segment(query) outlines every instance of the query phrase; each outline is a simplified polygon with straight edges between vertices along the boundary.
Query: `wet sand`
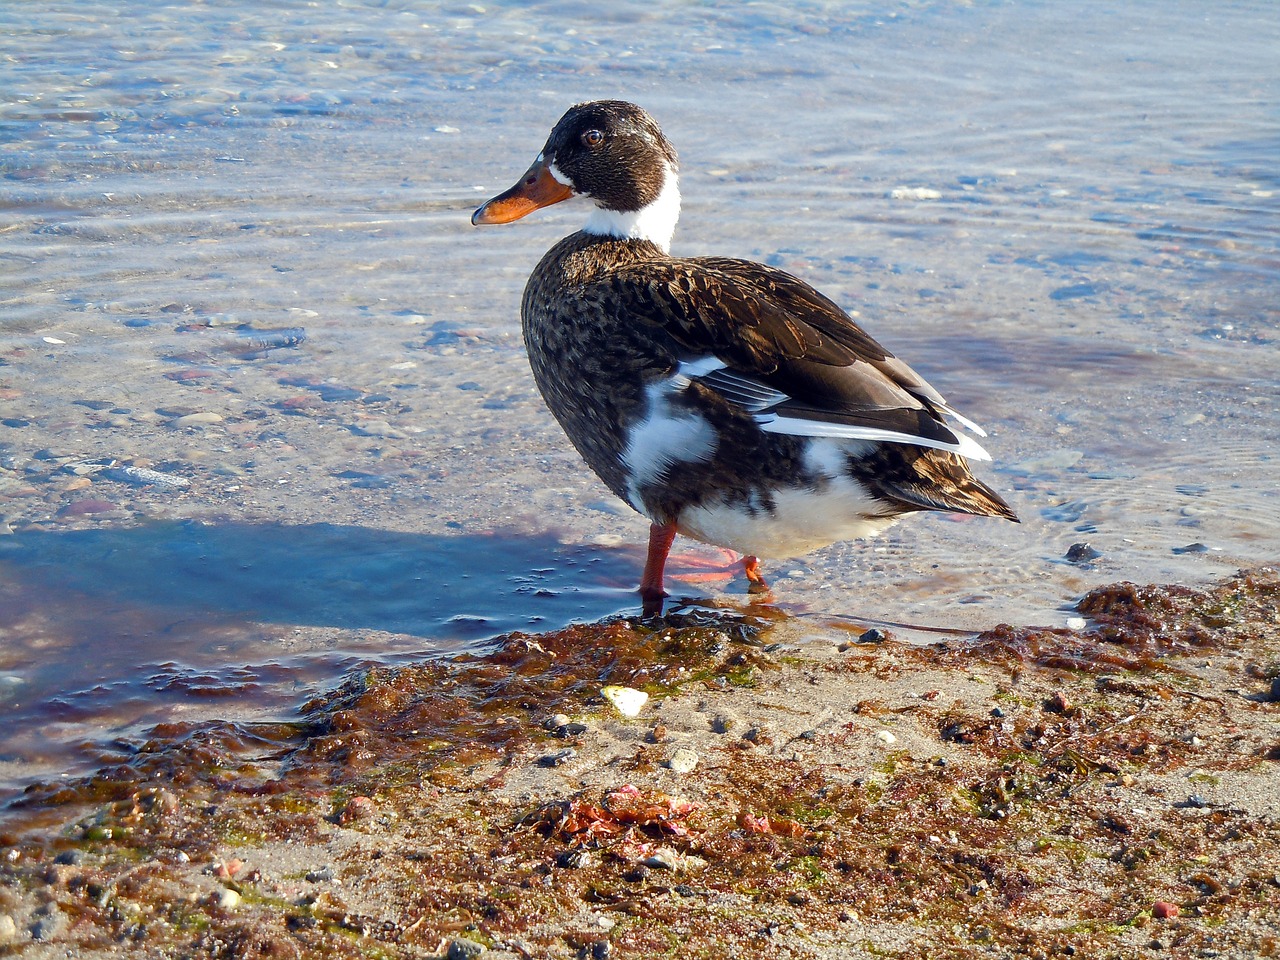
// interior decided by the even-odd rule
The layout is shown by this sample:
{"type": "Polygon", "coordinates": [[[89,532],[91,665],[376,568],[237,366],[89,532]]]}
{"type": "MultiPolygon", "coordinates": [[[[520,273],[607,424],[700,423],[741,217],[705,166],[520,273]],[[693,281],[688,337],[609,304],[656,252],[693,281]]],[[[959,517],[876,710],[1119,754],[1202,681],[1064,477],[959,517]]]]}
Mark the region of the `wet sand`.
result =
{"type": "Polygon", "coordinates": [[[840,957],[1269,956],[1280,946],[1280,746],[1274,718],[1280,696],[1280,577],[1261,569],[1203,591],[1122,584],[1093,591],[1081,602],[1082,630],[997,628],[973,638],[924,646],[841,625],[802,630],[764,604],[749,615],[706,609],[643,624],[622,619],[545,634],[512,634],[486,656],[365,671],[308,705],[292,724],[163,724],[146,743],[95,775],[29,790],[1,832],[0,930],[23,956],[407,957],[488,955],[496,958],[706,956],[840,957]],[[610,684],[650,694],[634,718],[620,714],[601,693],[610,684]]]}

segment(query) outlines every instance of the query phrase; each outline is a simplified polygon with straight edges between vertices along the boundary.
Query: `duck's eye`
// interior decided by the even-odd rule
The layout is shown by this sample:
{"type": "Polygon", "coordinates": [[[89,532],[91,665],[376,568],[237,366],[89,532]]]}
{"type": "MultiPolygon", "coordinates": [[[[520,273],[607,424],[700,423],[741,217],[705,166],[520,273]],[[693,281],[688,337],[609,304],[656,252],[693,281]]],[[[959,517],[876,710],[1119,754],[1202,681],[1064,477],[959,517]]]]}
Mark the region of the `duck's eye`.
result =
{"type": "Polygon", "coordinates": [[[581,136],[581,140],[584,145],[590,148],[594,148],[602,144],[605,138],[603,132],[598,129],[588,129],[581,136]]]}

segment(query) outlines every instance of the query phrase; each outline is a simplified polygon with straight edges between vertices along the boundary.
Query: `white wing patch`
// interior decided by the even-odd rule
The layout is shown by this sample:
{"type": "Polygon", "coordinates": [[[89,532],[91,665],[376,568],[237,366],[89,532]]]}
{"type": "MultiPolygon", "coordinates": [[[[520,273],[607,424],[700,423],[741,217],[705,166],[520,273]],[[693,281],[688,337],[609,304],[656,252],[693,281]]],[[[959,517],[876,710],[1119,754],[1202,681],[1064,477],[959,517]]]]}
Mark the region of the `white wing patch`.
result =
{"type": "Polygon", "coordinates": [[[628,471],[628,502],[641,513],[646,513],[640,494],[643,487],[664,482],[674,464],[708,462],[715,454],[719,441],[714,429],[704,417],[690,411],[678,409],[671,403],[672,397],[689,386],[689,378],[678,372],[670,378],[646,387],[647,403],[645,418],[632,426],[628,431],[626,448],[620,456],[628,471]]]}
{"type": "Polygon", "coordinates": [[[979,444],[965,435],[953,434],[955,442],[948,442],[874,427],[809,420],[801,418],[780,416],[776,414],[757,414],[756,419],[763,431],[798,436],[836,438],[901,443],[949,451],[971,459],[990,461],[992,456],[979,444]]]}

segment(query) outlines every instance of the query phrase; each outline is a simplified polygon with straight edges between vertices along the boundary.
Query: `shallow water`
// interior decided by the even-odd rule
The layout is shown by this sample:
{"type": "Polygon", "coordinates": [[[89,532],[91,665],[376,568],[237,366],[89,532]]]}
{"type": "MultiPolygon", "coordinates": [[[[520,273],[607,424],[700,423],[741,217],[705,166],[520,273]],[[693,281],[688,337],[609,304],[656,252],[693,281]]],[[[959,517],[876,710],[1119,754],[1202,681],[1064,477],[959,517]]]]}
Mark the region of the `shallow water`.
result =
{"type": "MultiPolygon", "coordinates": [[[[1022,525],[919,516],[874,542],[845,544],[767,568],[784,612],[975,629],[1002,621],[1060,623],[1075,596],[1105,580],[1197,581],[1278,556],[1280,497],[1275,479],[1280,208],[1280,19],[1272,4],[826,3],[705,6],[677,3],[427,4],[423,2],[112,4],[33,1],[0,9],[5,36],[0,185],[0,517],[0,708],[8,721],[0,788],[93,762],[103,745],[169,716],[275,716],[360,663],[463,649],[508,629],[540,629],[632,609],[645,526],[586,473],[535,395],[518,333],[518,294],[541,252],[585,216],[570,203],[505,228],[472,229],[469,211],[522,173],[567,104],[604,95],[635,99],[653,112],[681,152],[685,211],[673,252],[742,255],[788,268],[830,294],[991,433],[983,476],[1010,499],[1022,525]],[[1071,545],[1086,541],[1102,555],[1084,566],[1064,559],[1071,545]],[[189,481],[139,485],[122,464],[189,481]]],[[[686,589],[745,602],[741,579],[711,578],[686,589]]],[[[694,544],[692,559],[715,566],[724,558],[694,544]]],[[[706,572],[677,558],[676,574],[706,572]]]]}

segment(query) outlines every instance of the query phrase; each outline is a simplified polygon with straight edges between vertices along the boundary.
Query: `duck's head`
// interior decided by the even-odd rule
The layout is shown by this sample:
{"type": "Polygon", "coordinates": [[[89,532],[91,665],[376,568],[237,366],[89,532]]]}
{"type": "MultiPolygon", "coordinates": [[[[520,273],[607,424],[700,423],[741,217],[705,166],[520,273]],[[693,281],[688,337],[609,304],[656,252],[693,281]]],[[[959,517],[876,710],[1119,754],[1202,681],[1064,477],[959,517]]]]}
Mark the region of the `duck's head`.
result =
{"type": "Polygon", "coordinates": [[[584,228],[585,232],[628,239],[647,239],[667,251],[680,212],[676,153],[653,119],[637,105],[622,101],[597,101],[575,105],[558,121],[533,165],[514,186],[483,204],[472,216],[473,224],[507,223],[523,217],[534,210],[578,195],[589,199],[595,207],[584,228]]]}

